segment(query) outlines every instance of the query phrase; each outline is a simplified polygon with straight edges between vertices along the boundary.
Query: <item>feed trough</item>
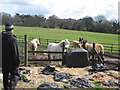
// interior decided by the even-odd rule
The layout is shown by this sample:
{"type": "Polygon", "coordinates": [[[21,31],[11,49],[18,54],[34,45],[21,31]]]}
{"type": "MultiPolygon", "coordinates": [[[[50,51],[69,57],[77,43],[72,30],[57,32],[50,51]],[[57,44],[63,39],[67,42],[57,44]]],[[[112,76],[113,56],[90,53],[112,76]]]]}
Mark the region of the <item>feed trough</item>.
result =
{"type": "Polygon", "coordinates": [[[84,67],[89,65],[89,62],[88,53],[85,49],[79,48],[81,49],[75,49],[71,51],[71,52],[66,54],[65,57],[65,63],[67,67],[84,67]]]}

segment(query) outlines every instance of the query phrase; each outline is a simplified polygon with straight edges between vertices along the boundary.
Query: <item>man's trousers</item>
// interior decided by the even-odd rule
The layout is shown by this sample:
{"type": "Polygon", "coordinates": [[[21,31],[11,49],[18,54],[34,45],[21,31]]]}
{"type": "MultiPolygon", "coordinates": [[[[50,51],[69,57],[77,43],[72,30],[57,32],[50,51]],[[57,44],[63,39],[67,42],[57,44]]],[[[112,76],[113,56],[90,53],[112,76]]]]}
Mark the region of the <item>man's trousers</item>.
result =
{"type": "Polygon", "coordinates": [[[14,90],[16,85],[17,85],[19,78],[15,73],[14,71],[7,71],[7,70],[3,72],[3,85],[5,90],[14,90]]]}

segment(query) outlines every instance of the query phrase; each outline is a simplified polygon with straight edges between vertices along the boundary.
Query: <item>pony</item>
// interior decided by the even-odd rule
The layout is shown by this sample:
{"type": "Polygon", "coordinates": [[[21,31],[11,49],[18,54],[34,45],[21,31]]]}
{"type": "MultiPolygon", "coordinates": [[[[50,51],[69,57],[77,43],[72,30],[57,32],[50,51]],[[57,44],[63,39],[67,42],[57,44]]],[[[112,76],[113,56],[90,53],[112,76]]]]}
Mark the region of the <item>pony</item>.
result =
{"type": "MultiPolygon", "coordinates": [[[[69,43],[68,39],[64,39],[66,40],[63,40],[58,43],[49,43],[47,47],[48,51],[61,52],[62,52],[63,48],[63,42],[64,44],[64,52],[67,52],[68,47],[69,49],[70,41],[69,43]]],[[[48,58],[50,59],[51,55],[52,54],[48,54],[48,58]]]]}
{"type": "Polygon", "coordinates": [[[92,44],[93,43],[88,43],[86,39],[85,41],[82,37],[81,39],[80,37],[79,42],[81,45],[80,46],[85,49],[90,53],[92,54],[96,54],[99,61],[104,64],[103,61],[104,63],[104,57],[103,56],[104,52],[104,48],[102,44],[95,43],[97,44],[94,43],[92,44]]]}
{"type": "Polygon", "coordinates": [[[33,56],[35,56],[37,55],[33,52],[37,50],[37,48],[40,44],[40,39],[36,38],[32,40],[31,41],[29,44],[29,48],[32,52],[33,56]]]}
{"type": "Polygon", "coordinates": [[[71,46],[72,44],[72,47],[76,48],[80,48],[81,47],[79,41],[74,41],[76,40],[72,41],[71,46]]]}

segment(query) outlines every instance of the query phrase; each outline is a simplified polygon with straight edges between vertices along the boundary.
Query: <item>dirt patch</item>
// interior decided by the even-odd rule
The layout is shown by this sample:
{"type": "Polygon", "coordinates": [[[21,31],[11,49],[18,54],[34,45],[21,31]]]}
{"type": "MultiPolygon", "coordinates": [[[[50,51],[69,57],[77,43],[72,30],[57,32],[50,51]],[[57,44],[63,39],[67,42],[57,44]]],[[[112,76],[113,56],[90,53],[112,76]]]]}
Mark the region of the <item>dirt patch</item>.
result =
{"type": "Polygon", "coordinates": [[[109,63],[118,65],[120,63],[120,59],[115,58],[105,57],[105,62],[108,62],[109,63]]]}

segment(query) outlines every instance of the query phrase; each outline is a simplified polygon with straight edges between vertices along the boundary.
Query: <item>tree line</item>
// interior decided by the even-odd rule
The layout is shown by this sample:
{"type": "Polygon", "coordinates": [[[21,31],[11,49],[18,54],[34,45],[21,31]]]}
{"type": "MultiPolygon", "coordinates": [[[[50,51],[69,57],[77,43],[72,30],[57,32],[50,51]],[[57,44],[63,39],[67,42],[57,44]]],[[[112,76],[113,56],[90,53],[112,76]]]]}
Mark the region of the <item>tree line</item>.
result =
{"type": "Polygon", "coordinates": [[[9,22],[9,23],[13,23],[16,26],[23,26],[34,27],[49,28],[66,29],[70,30],[85,31],[96,32],[105,33],[109,33],[120,34],[120,22],[119,22],[116,20],[114,20],[108,21],[104,15],[97,15],[97,16],[93,18],[89,16],[83,17],[85,18],[77,19],[78,20],[70,18],[66,19],[62,19],[58,17],[55,15],[49,16],[47,20],[44,15],[26,15],[17,13],[13,16],[11,16],[11,14],[3,12],[2,13],[1,11],[0,16],[2,19],[2,23],[0,24],[4,25],[9,22]]]}

